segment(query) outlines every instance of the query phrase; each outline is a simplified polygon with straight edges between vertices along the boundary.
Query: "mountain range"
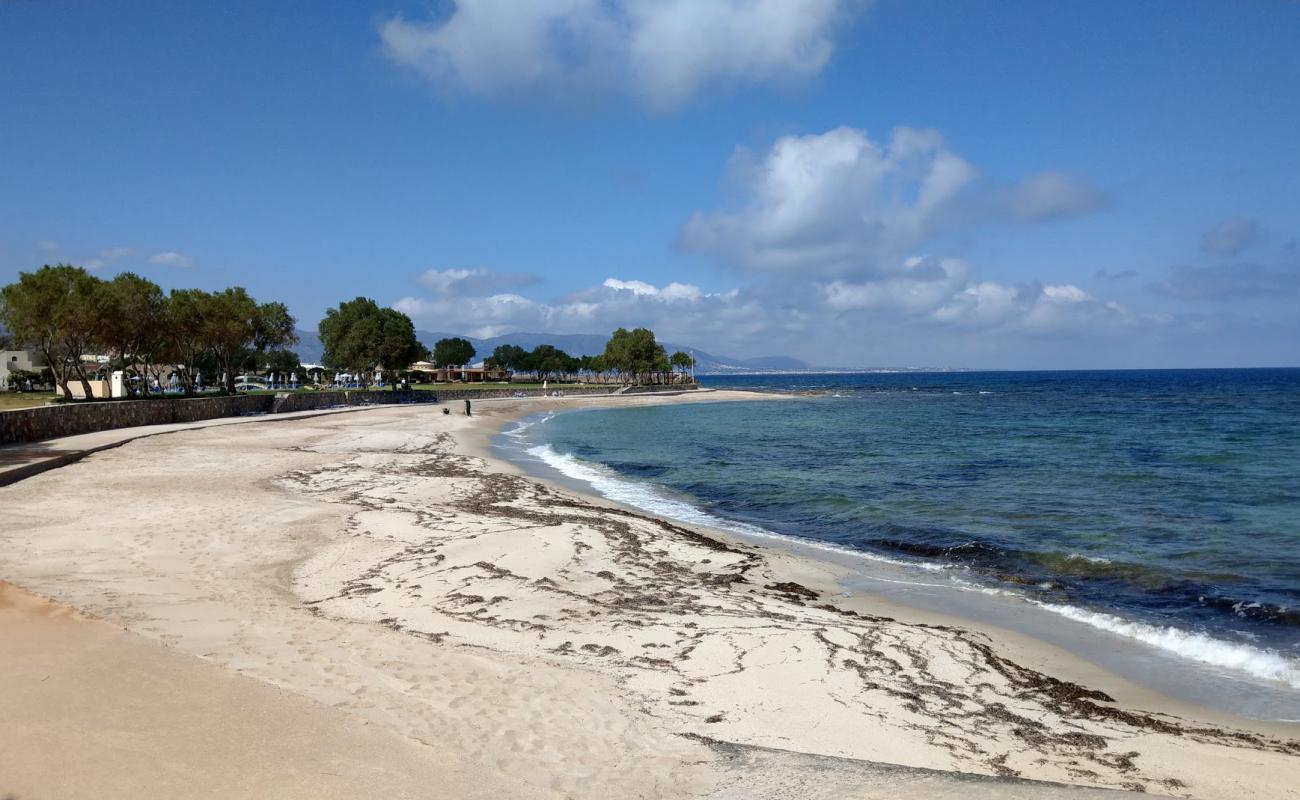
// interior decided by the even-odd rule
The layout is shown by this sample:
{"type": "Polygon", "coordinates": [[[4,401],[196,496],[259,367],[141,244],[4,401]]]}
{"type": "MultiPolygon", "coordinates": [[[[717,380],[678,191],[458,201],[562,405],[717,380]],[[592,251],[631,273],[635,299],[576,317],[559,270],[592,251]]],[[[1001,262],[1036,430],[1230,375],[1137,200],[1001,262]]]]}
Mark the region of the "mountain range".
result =
{"type": "MultiPolygon", "coordinates": [[[[515,345],[530,351],[541,344],[550,344],[572,356],[595,355],[602,354],[609,336],[596,334],[550,334],[519,332],[488,338],[479,338],[457,334],[416,330],[417,337],[429,350],[440,339],[458,336],[471,342],[476,352],[475,361],[480,361],[490,355],[495,348],[501,345],[515,345]]],[[[806,362],[786,356],[771,356],[748,359],[740,359],[712,354],[694,347],[663,342],[664,349],[670,354],[678,350],[690,353],[696,358],[696,373],[701,374],[713,374],[798,371],[812,368],[806,362]]],[[[294,349],[304,363],[319,363],[323,356],[323,348],[317,333],[298,329],[299,342],[294,349]]]]}

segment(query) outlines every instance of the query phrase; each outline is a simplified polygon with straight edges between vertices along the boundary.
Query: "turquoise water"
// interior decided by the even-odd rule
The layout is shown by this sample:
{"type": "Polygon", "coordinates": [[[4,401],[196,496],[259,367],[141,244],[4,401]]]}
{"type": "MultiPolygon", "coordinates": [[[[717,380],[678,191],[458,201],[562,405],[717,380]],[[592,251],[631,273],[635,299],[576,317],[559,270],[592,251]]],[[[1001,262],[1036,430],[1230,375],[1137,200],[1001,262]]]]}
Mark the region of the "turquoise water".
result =
{"type": "Polygon", "coordinates": [[[901,562],[990,590],[1014,593],[1042,608],[1186,657],[1300,689],[1300,370],[1205,370],[1132,372],[887,374],[705,378],[706,384],[797,394],[796,399],[600,410],[557,415],[518,433],[532,455],[616,498],[656,512],[807,540],[889,562],[901,562]]]}

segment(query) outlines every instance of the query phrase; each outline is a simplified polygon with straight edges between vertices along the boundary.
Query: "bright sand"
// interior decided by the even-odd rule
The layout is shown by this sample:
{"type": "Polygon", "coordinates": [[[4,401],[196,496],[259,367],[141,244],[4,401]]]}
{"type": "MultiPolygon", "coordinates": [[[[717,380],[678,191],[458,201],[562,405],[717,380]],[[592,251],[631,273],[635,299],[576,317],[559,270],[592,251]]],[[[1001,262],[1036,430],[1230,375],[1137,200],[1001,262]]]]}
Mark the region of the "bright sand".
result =
{"type": "Polygon", "coordinates": [[[744,399],[739,392],[680,397],[475,401],[473,418],[425,407],[395,407],[269,424],[253,423],[182,432],[137,441],[0,490],[6,517],[0,552],[0,577],[56,602],[10,587],[0,592],[0,719],[0,796],[32,797],[800,797],[1091,797],[1102,793],[1013,781],[1013,777],[1195,797],[1300,797],[1300,739],[1294,726],[1260,724],[1174,703],[1027,638],[839,593],[839,568],[711,532],[666,523],[526,477],[487,455],[487,440],[507,420],[543,410],[593,405],[744,399]],[[1000,777],[988,782],[927,769],[1000,777]]]}

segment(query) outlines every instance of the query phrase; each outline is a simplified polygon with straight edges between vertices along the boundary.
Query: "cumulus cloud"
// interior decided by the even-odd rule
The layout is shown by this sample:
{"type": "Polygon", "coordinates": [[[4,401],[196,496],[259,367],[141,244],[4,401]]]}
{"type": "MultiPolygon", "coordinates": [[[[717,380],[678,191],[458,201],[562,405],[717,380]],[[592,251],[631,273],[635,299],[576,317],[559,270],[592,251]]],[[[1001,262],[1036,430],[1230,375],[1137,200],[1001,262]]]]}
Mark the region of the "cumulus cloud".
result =
{"type": "Polygon", "coordinates": [[[1105,333],[1134,324],[1138,318],[1121,304],[1096,299],[1080,288],[1071,284],[1045,285],[1038,282],[1012,287],[986,282],[969,286],[933,313],[933,317],[939,321],[967,328],[976,327],[1003,333],[1032,333],[1047,334],[1065,332],[1105,333]]]}
{"type": "MultiPolygon", "coordinates": [[[[720,293],[706,292],[696,285],[674,282],[659,286],[644,281],[609,278],[603,283],[546,303],[515,294],[505,293],[474,297],[441,295],[430,298],[403,297],[392,305],[407,314],[423,327],[462,332],[485,338],[513,331],[569,333],[603,332],[619,326],[648,325],[665,337],[699,335],[731,325],[738,336],[742,316],[762,317],[766,310],[743,299],[739,290],[720,293]]],[[[745,330],[758,330],[751,320],[744,320],[745,330]]]]}
{"type": "Polygon", "coordinates": [[[907,313],[929,313],[940,307],[966,286],[970,267],[963,261],[956,259],[911,258],[905,264],[907,273],[878,280],[860,282],[834,281],[819,287],[826,304],[832,311],[871,310],[895,310],[907,313]]]}
{"type": "Polygon", "coordinates": [[[1222,221],[1203,234],[1200,244],[1201,251],[1207,254],[1233,258],[1246,248],[1260,240],[1262,233],[1257,223],[1251,220],[1242,218],[1230,218],[1222,221]]]}
{"type": "Polygon", "coordinates": [[[603,333],[620,326],[649,326],[667,341],[704,348],[715,353],[742,356],[792,354],[819,363],[866,364],[866,342],[896,337],[909,330],[915,342],[946,336],[960,347],[967,340],[1002,342],[1064,335],[1107,336],[1142,322],[1123,306],[1094,298],[1078,286],[1066,283],[1007,285],[973,279],[973,267],[961,259],[926,257],[907,258],[900,273],[871,279],[765,283],[716,293],[688,283],[657,284],[638,279],[610,277],[601,283],[546,303],[511,293],[469,297],[439,294],[429,298],[405,297],[393,304],[426,329],[461,332],[483,338],[516,331],[563,333],[603,333]]]}
{"type": "Polygon", "coordinates": [[[755,272],[815,274],[835,277],[884,275],[898,272],[907,252],[943,233],[972,224],[994,221],[1034,222],[1091,211],[1101,205],[1101,195],[1080,179],[1056,172],[1031,176],[1012,186],[999,186],[982,179],[974,166],[947,148],[937,131],[898,128],[884,144],[872,140],[861,129],[841,127],[825,133],[780,138],[760,157],[742,148],[732,157],[729,170],[742,198],[738,208],[695,213],[680,232],[679,247],[713,256],[725,263],[755,272]]]}
{"type": "Polygon", "coordinates": [[[417,281],[422,285],[440,294],[471,295],[481,295],[512,288],[520,288],[532,285],[538,282],[537,276],[531,273],[519,272],[502,273],[483,268],[473,269],[429,269],[419,275],[417,281]]]}
{"type": "Polygon", "coordinates": [[[149,263],[157,265],[169,266],[183,268],[191,268],[194,264],[194,260],[192,256],[173,251],[164,251],[152,255],[149,259],[149,263]]]}
{"type": "Polygon", "coordinates": [[[831,58],[836,30],[867,2],[860,0],[557,0],[539,3],[510,0],[454,0],[448,13],[436,19],[389,18],[378,25],[383,52],[391,61],[415,71],[441,90],[489,94],[546,92],[560,97],[588,91],[630,93],[658,108],[678,107],[704,88],[719,84],[781,82],[817,75],[831,58]]]}

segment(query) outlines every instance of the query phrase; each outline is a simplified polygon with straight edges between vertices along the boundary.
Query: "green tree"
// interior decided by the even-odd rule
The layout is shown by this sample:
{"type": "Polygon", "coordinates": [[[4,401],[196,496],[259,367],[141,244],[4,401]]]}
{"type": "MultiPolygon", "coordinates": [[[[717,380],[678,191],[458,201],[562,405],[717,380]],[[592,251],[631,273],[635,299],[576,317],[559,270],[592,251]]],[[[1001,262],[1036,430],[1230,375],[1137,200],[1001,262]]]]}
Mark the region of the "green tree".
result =
{"type": "Polygon", "coordinates": [[[433,351],[433,361],[438,367],[462,366],[470,363],[475,354],[475,349],[470,342],[465,339],[456,337],[442,339],[436,342],[433,351]]]}
{"type": "MultiPolygon", "coordinates": [[[[385,308],[380,310],[380,334],[376,356],[376,363],[383,368],[387,375],[394,375],[409,368],[415,362],[429,358],[429,350],[418,340],[413,323],[407,315],[394,309],[385,308]]],[[[395,389],[397,383],[390,381],[395,389]]]]}
{"type": "MultiPolygon", "coordinates": [[[[161,350],[167,303],[165,294],[158,285],[133,273],[124,272],[102,286],[99,306],[102,318],[100,340],[114,362],[129,374],[139,374],[136,369],[138,364],[143,373],[140,377],[147,377],[157,354],[161,350]]],[[[139,390],[148,395],[148,380],[141,380],[139,390]]],[[[137,387],[128,381],[128,388],[133,394],[137,387]]]]}
{"type": "Polygon", "coordinates": [[[679,371],[684,377],[688,372],[695,365],[696,361],[692,355],[682,351],[677,351],[672,354],[670,361],[671,365],[679,371]]]}
{"type": "Polygon", "coordinates": [[[80,267],[60,263],[54,266],[46,265],[32,273],[19,273],[19,280],[0,289],[0,320],[18,345],[41,352],[65,396],[70,398],[69,384],[74,378],[81,382],[86,400],[93,399],[88,377],[82,366],[82,356],[98,342],[103,321],[100,305],[103,282],[80,267]]]}
{"type": "Polygon", "coordinates": [[[236,373],[251,354],[260,354],[269,349],[276,349],[295,342],[294,321],[282,303],[269,303],[260,305],[241,287],[234,287],[207,295],[201,302],[202,336],[207,349],[213,360],[224,375],[225,390],[229,395],[235,392],[236,373]]]}
{"type": "Polygon", "coordinates": [[[369,298],[360,297],[342,303],[335,309],[329,309],[319,324],[318,331],[325,350],[323,363],[333,368],[347,370],[358,375],[366,375],[378,367],[394,373],[406,369],[411,363],[428,357],[428,350],[418,341],[413,324],[408,316],[393,309],[382,308],[369,298]]]}
{"type": "Polygon", "coordinates": [[[194,394],[197,387],[198,372],[202,367],[207,352],[206,325],[206,316],[212,305],[209,293],[196,289],[175,289],[170,292],[166,302],[160,339],[160,360],[165,359],[173,364],[186,396],[194,394]]]}
{"type": "Polygon", "coordinates": [[[308,376],[306,370],[302,368],[299,356],[295,352],[285,349],[266,350],[257,360],[256,368],[271,373],[285,376],[290,375],[295,375],[302,381],[308,376]]]}
{"type": "Polygon", "coordinates": [[[552,345],[544,344],[535,348],[524,359],[525,369],[535,373],[540,380],[547,380],[556,375],[564,375],[570,373],[576,365],[576,360],[552,345]]]}
{"type": "Polygon", "coordinates": [[[645,328],[637,328],[631,331],[619,327],[612,335],[606,346],[603,356],[606,364],[609,368],[617,370],[624,381],[636,383],[648,382],[655,374],[668,372],[668,360],[663,347],[657,343],[653,332],[645,328]]]}
{"type": "Polygon", "coordinates": [[[522,347],[516,345],[504,344],[496,347],[491,356],[484,362],[490,366],[499,367],[514,371],[522,370],[524,362],[528,354],[522,347]]]}

